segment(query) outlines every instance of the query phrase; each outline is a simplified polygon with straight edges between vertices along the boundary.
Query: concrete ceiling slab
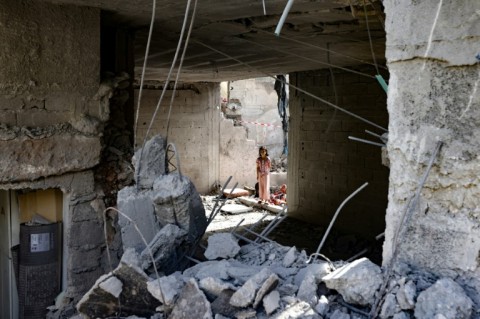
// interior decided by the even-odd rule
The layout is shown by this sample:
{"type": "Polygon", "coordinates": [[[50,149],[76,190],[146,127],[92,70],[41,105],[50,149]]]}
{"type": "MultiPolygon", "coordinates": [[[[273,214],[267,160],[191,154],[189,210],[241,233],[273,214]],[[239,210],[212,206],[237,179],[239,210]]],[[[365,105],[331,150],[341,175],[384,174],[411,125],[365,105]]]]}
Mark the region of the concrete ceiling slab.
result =
{"type": "MultiPolygon", "coordinates": [[[[374,62],[374,56],[377,63],[383,64],[385,60],[385,33],[383,25],[383,9],[380,1],[362,0],[295,0],[279,37],[275,35],[274,31],[287,2],[286,0],[246,0],[242,1],[224,0],[197,0],[194,22],[180,77],[184,81],[224,81],[332,67],[347,67],[374,62]],[[372,41],[372,47],[369,42],[369,30],[372,41]]],[[[151,81],[163,81],[172,63],[179,38],[188,1],[168,0],[163,1],[157,0],[156,5],[154,28],[145,79],[151,81]]],[[[135,42],[135,70],[138,79],[142,71],[153,1],[149,0],[110,0],[106,1],[82,0],[48,0],[48,2],[66,5],[87,6],[103,9],[104,23],[130,28],[136,31],[135,42]]],[[[189,18],[186,25],[188,30],[195,0],[190,2],[189,18]]]]}

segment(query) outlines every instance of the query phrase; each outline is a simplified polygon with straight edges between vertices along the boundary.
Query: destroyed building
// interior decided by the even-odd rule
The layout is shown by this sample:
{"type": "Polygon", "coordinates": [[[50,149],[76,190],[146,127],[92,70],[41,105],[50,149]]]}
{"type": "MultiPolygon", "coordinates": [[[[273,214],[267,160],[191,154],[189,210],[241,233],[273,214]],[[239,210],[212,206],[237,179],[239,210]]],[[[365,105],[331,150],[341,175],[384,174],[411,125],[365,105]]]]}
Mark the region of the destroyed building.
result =
{"type": "MultiPolygon", "coordinates": [[[[173,145],[164,152],[178,155],[177,167],[201,195],[208,193],[231,175],[242,186],[255,180],[253,165],[257,145],[242,149],[233,145],[247,134],[244,128],[222,117],[219,82],[288,74],[288,217],[327,227],[342,202],[366,182],[368,185],[344,206],[334,225],[335,229],[372,239],[383,233],[382,274],[400,274],[396,283],[378,288],[377,294],[383,292],[381,311],[385,318],[414,315],[425,318],[480,318],[480,204],[480,144],[480,4],[478,0],[371,1],[347,0],[245,1],[181,1],[1,0],[0,5],[0,147],[0,318],[18,318],[20,308],[34,313],[35,299],[16,292],[18,287],[32,291],[44,284],[74,305],[106,274],[136,267],[131,254],[124,255],[118,213],[108,207],[117,207],[117,194],[123,189],[154,181],[154,175],[135,179],[134,155],[152,135],[160,135],[173,145]],[[468,308],[449,313],[429,311],[429,301],[451,293],[453,306],[461,304],[468,308]],[[418,309],[413,310],[412,283],[419,272],[429,273],[429,280],[416,280],[418,309]],[[47,232],[24,225],[31,220],[53,222],[47,232]],[[30,278],[39,274],[51,280],[42,285],[30,278]],[[24,255],[26,245],[34,255],[24,255]]],[[[258,277],[237,274],[237,285],[255,287],[278,281],[275,274],[258,269],[258,277]]],[[[230,284],[187,281],[185,291],[208,309],[199,290],[230,284]]],[[[288,287],[280,283],[278,297],[268,286],[261,296],[266,313],[280,296],[288,295],[288,287]]],[[[375,277],[379,270],[362,259],[347,267],[367,266],[362,276],[375,277]]],[[[298,251],[285,269],[307,259],[298,251]]],[[[108,282],[111,295],[115,295],[119,284],[113,276],[108,282]]],[[[345,290],[344,300],[363,307],[364,299],[351,299],[345,290]]],[[[261,305],[256,298],[238,301],[237,305],[261,305]]],[[[371,291],[361,293],[371,303],[371,291]]],[[[191,271],[190,278],[205,279],[191,271]]],[[[275,256],[270,263],[284,263],[275,256]]],[[[177,282],[170,276],[165,284],[177,282]]],[[[166,295],[158,297],[167,305],[166,295]]]]}

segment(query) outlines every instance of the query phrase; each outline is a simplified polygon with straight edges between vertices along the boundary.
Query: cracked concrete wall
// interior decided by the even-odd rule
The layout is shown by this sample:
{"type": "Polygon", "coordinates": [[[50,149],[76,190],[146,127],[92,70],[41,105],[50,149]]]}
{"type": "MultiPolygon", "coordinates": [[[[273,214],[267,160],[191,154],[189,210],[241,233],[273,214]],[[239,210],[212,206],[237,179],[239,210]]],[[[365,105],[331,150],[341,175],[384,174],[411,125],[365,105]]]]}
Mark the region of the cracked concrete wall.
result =
{"type": "Polygon", "coordinates": [[[479,256],[480,246],[479,207],[480,189],[480,92],[478,88],[480,80],[479,42],[480,38],[480,2],[476,0],[446,1],[405,1],[385,0],[387,43],[386,55],[391,76],[389,84],[388,109],[390,117],[388,151],[391,166],[389,196],[383,257],[385,266],[391,261],[396,247],[398,255],[397,261],[402,261],[437,274],[453,278],[464,287],[476,304],[480,306],[480,265],[479,256]],[[395,246],[394,238],[408,202],[415,192],[438,141],[445,143],[436,158],[421,193],[418,205],[412,209],[413,215],[405,227],[406,231],[395,246]]]}
{"type": "Polygon", "coordinates": [[[81,170],[92,167],[98,163],[100,151],[100,123],[108,118],[108,111],[97,92],[99,87],[99,75],[100,14],[99,10],[79,7],[50,5],[43,2],[9,1],[0,2],[0,40],[2,44],[0,79],[0,145],[3,155],[0,161],[0,182],[31,180],[46,176],[81,170]]]}
{"type": "MultiPolygon", "coordinates": [[[[381,130],[292,89],[290,96],[290,110],[288,192],[289,216],[323,225],[328,225],[340,204],[354,191],[367,181],[369,185],[345,205],[335,223],[334,229],[347,233],[358,234],[370,239],[383,232],[385,211],[387,204],[388,168],[381,164],[381,147],[349,140],[347,136],[353,136],[373,141],[380,142],[380,140],[366,134],[365,129],[381,134],[381,130]]],[[[309,92],[373,122],[383,127],[387,127],[386,95],[379,84],[372,78],[348,72],[335,70],[333,75],[328,69],[290,74],[291,83],[309,92]]],[[[374,66],[362,66],[354,69],[368,75],[377,73],[374,66]]]]}

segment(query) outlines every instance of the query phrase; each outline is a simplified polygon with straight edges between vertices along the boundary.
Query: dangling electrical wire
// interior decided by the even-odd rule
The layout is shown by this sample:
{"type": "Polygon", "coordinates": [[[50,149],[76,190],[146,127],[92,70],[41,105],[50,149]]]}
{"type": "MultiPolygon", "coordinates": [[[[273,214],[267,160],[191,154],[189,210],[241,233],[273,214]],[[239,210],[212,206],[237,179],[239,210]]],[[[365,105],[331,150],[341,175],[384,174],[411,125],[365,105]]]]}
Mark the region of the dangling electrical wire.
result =
{"type": "Polygon", "coordinates": [[[145,145],[152,126],[157,113],[159,109],[168,85],[174,67],[175,67],[178,56],[183,39],[184,32],[186,27],[186,22],[187,24],[189,10],[190,8],[191,0],[188,0],[185,12],[184,18],[180,35],[176,51],[168,74],[160,97],[157,104],[148,128],[144,137],[140,152],[140,155],[138,161],[138,165],[136,175],[137,173],[137,188],[139,187],[138,178],[141,170],[141,166],[144,148],[145,145]]]}
{"type": "Polygon", "coordinates": [[[172,107],[175,95],[177,85],[180,75],[184,59],[187,49],[192,29],[193,29],[194,22],[196,13],[197,4],[197,0],[195,0],[192,15],[188,32],[186,38],[183,50],[182,55],[180,59],[179,65],[177,69],[177,73],[170,102],[168,114],[167,118],[166,137],[166,143],[168,143],[168,138],[170,123],[170,119],[172,107]]]}
{"type": "Polygon", "coordinates": [[[135,116],[134,129],[134,140],[137,135],[138,120],[142,94],[144,79],[145,72],[148,58],[153,28],[156,12],[156,0],[153,0],[152,7],[152,14],[151,19],[146,47],[144,61],[142,69],[141,79],[139,93],[137,103],[137,108],[135,116]]]}
{"type": "MultiPolygon", "coordinates": [[[[292,85],[285,81],[284,82],[285,84],[310,97],[321,102],[341,111],[344,113],[356,118],[362,121],[378,128],[384,131],[388,131],[388,130],[377,124],[359,116],[332,103],[315,95],[296,86],[292,85]]],[[[203,46],[224,56],[229,58],[255,71],[263,74],[276,80],[280,80],[275,76],[259,70],[244,62],[239,60],[238,59],[223,52],[213,47],[196,40],[195,43],[203,46]]]]}

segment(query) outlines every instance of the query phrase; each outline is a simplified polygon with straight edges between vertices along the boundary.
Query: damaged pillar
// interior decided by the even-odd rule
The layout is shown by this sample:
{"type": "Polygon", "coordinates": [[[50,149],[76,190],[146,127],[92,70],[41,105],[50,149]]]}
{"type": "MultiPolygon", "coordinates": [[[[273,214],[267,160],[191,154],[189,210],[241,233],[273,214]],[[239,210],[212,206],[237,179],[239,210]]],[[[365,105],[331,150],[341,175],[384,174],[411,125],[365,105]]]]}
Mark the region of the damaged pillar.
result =
{"type": "Polygon", "coordinates": [[[398,255],[394,263],[403,262],[418,268],[455,279],[476,303],[480,304],[480,280],[478,276],[480,269],[478,254],[480,248],[479,209],[480,187],[480,89],[479,43],[480,39],[480,2],[476,0],[446,1],[429,0],[425,1],[407,1],[385,0],[387,42],[386,55],[390,72],[388,99],[388,109],[390,117],[388,151],[391,164],[390,169],[389,202],[387,213],[383,263],[388,266],[396,248],[398,255]],[[413,209],[412,217],[405,226],[405,234],[395,245],[394,238],[408,203],[415,193],[438,141],[443,142],[443,147],[437,156],[420,195],[418,203],[413,209]]]}

